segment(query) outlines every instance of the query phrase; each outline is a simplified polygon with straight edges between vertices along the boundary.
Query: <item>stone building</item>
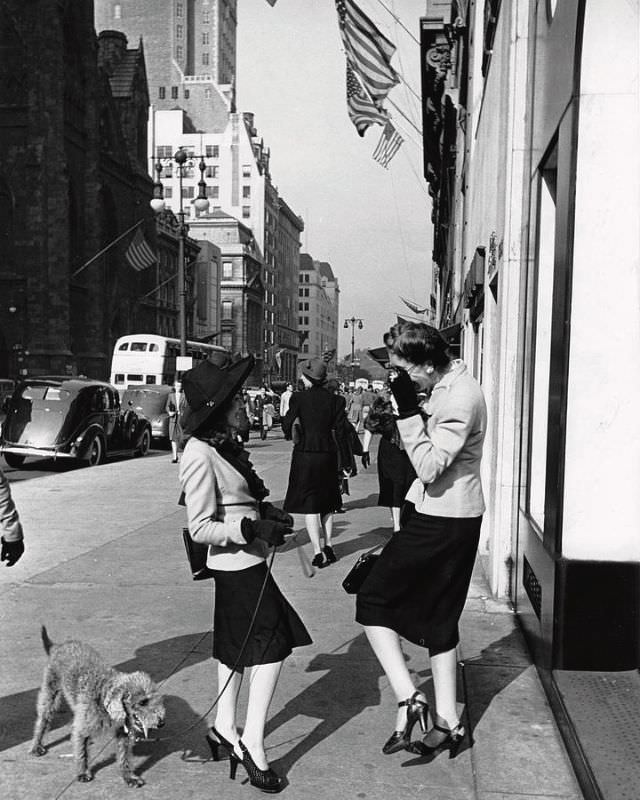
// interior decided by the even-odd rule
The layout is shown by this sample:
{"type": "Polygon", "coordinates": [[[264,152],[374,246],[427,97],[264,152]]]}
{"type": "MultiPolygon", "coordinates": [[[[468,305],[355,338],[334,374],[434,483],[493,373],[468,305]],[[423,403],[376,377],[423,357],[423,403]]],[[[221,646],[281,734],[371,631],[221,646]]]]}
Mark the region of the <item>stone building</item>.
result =
{"type": "Polygon", "coordinates": [[[0,375],[16,371],[15,351],[28,352],[23,368],[33,373],[83,373],[101,378],[109,375],[110,351],[117,336],[136,329],[140,307],[136,299],[143,293],[144,279],[128,266],[124,256],[130,237],[124,236],[100,257],[96,255],[141,220],[146,238],[154,241],[154,228],[148,203],[152,190],[146,167],[148,99],[143,48],[128,49],[124,39],[95,38],[92,3],[39,0],[26,4],[11,0],[0,0],[0,239],[3,245],[0,266],[0,375]]]}
{"type": "Polygon", "coordinates": [[[334,357],[337,351],[339,312],[339,288],[338,281],[328,263],[315,260],[308,254],[302,253],[300,257],[300,267],[298,287],[298,326],[301,342],[301,356],[305,358],[322,357],[325,353],[333,351],[334,357]]]}

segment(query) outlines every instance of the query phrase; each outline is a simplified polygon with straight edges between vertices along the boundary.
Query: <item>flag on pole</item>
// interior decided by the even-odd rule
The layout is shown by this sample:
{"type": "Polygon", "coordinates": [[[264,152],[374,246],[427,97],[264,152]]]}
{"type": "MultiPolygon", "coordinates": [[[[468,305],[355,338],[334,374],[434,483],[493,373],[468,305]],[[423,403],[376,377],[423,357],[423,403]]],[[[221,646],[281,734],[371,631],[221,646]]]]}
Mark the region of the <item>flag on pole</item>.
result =
{"type": "Polygon", "coordinates": [[[359,135],[362,137],[369,126],[373,124],[385,125],[388,119],[386,112],[379,110],[365,93],[348,61],[347,60],[346,73],[347,101],[348,115],[355,126],[359,135]]]}
{"type": "Polygon", "coordinates": [[[425,313],[429,310],[428,306],[423,308],[419,307],[416,303],[408,300],[402,297],[400,298],[410,310],[417,314],[421,314],[425,313]]]}
{"type": "Polygon", "coordinates": [[[335,0],[342,40],[348,58],[367,92],[378,107],[385,100],[391,88],[401,80],[390,62],[396,48],[394,44],[388,40],[352,0],[335,0]]]}
{"type": "Polygon", "coordinates": [[[404,140],[389,120],[385,126],[378,143],[372,155],[375,161],[376,161],[386,168],[404,140]]]}
{"type": "Polygon", "coordinates": [[[158,259],[153,250],[147,242],[140,227],[138,227],[135,234],[128,247],[125,253],[125,257],[128,263],[134,270],[141,271],[156,264],[158,259]]]}

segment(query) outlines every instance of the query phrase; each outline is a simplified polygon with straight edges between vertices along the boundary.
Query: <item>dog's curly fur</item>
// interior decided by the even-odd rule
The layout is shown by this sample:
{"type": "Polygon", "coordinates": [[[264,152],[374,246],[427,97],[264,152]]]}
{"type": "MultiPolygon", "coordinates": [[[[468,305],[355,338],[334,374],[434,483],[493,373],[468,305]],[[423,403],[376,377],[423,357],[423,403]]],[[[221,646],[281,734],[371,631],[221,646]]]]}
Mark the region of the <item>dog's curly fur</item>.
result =
{"type": "Polygon", "coordinates": [[[47,752],[42,741],[63,695],[73,713],[72,742],[78,780],[85,782],[93,780],[88,765],[88,746],[91,735],[110,727],[115,734],[117,759],[124,781],[130,786],[142,786],[145,782],[133,773],[130,764],[132,746],[137,732],[146,737],[148,729],[163,727],[165,713],[163,698],[149,676],[144,672],[122,673],[108,666],[94,649],[79,641],[67,641],[61,644],[52,644],[43,625],[41,632],[44,648],[49,656],[37,702],[37,717],[30,753],[40,756],[47,752]]]}

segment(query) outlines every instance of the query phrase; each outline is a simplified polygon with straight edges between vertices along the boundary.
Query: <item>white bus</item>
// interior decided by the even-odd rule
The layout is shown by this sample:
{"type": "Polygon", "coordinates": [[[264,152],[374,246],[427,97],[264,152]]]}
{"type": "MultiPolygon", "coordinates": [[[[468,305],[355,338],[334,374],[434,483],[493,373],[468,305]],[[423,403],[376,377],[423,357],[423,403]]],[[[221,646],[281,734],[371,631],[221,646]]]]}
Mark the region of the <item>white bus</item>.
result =
{"type": "MultiPolygon", "coordinates": [[[[152,334],[130,334],[119,338],[115,344],[112,358],[110,380],[111,384],[118,388],[120,393],[130,386],[173,385],[176,373],[176,356],[180,356],[180,340],[152,334]]],[[[212,352],[228,352],[222,346],[187,341],[186,356],[191,356],[194,362],[205,359],[212,352]]]]}

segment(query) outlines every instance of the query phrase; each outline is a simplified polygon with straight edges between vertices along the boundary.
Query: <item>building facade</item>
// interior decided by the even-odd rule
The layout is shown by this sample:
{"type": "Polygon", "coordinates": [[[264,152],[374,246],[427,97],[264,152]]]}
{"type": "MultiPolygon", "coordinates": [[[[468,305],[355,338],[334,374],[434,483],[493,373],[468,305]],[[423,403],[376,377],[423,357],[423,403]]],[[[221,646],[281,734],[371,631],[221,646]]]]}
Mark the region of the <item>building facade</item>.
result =
{"type": "Polygon", "coordinates": [[[339,288],[338,281],[328,263],[315,260],[308,254],[302,253],[300,257],[300,267],[298,289],[298,327],[301,343],[301,357],[308,358],[321,357],[332,352],[332,361],[336,357],[338,341],[339,303],[339,288]]]}
{"type": "Polygon", "coordinates": [[[284,200],[280,199],[278,206],[278,222],[276,228],[276,266],[275,287],[276,326],[275,333],[277,350],[274,357],[277,379],[282,383],[295,383],[297,376],[297,367],[300,344],[298,326],[298,279],[300,267],[300,256],[301,236],[304,226],[302,219],[290,208],[284,200]]]}
{"type": "Polygon", "coordinates": [[[143,310],[138,299],[144,292],[144,278],[130,267],[124,256],[130,237],[122,235],[138,223],[152,242],[155,234],[149,202],[152,188],[146,167],[148,101],[143,49],[128,47],[125,39],[95,38],[92,4],[43,0],[25,5],[11,0],[0,3],[0,34],[3,56],[0,67],[0,238],[3,247],[0,268],[0,373],[16,372],[20,352],[20,372],[59,374],[83,373],[95,377],[108,377],[112,345],[118,336],[136,330],[143,310]]]}
{"type": "Polygon", "coordinates": [[[564,670],[630,670],[639,667],[640,540],[637,535],[639,463],[636,454],[640,422],[634,409],[640,386],[640,319],[635,288],[640,270],[640,243],[637,236],[640,115],[637,90],[640,41],[637,5],[617,0],[605,4],[568,0],[556,3],[429,2],[427,16],[421,21],[425,139],[425,172],[434,200],[434,254],[438,270],[442,324],[460,324],[462,355],[482,381],[490,411],[483,474],[488,503],[481,548],[494,593],[511,596],[540,666],[557,688],[564,670]],[[604,264],[609,285],[618,291],[601,290],[604,264]]]}
{"type": "Polygon", "coordinates": [[[236,67],[237,0],[123,0],[116,2],[109,0],[95,0],[95,26],[98,31],[115,30],[123,32],[132,43],[143,39],[148,72],[150,101],[156,109],[169,110],[179,107],[187,112],[197,130],[211,132],[226,128],[227,113],[232,109],[236,67]]]}

